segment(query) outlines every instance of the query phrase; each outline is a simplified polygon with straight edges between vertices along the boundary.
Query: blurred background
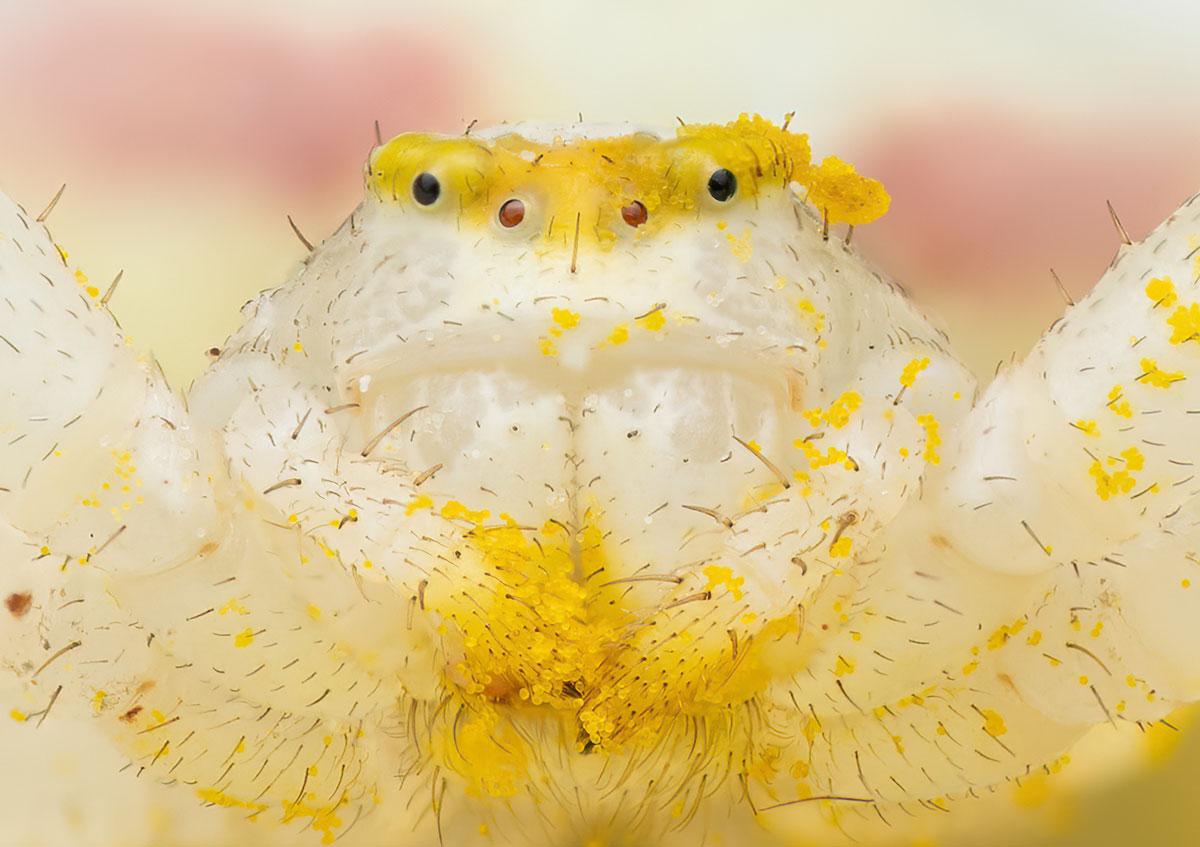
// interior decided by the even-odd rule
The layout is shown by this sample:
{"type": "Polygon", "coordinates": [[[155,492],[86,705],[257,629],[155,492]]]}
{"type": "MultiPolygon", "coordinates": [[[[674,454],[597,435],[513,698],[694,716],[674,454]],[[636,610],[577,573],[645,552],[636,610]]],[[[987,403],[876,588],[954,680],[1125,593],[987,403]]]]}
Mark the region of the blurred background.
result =
{"type": "MultiPolygon", "coordinates": [[[[894,199],[888,216],[855,234],[856,244],[945,323],[957,347],[985,381],[999,361],[1024,352],[1065,306],[1050,269],[1072,296],[1082,296],[1102,273],[1119,242],[1104,202],[1110,200],[1130,234],[1138,240],[1200,186],[1200,5],[1180,0],[972,3],[927,0],[815,3],[792,0],[529,2],[331,0],[324,2],[20,3],[0,0],[0,187],[35,214],[67,183],[49,224],[71,259],[101,291],[124,270],[111,306],[135,344],[154,354],[175,386],[185,386],[207,363],[206,352],[235,328],[243,301],[286,280],[305,253],[286,215],[314,242],[331,232],[359,201],[361,170],[378,119],[385,137],[412,129],[459,132],[472,120],[560,119],[724,122],[747,110],[776,119],[795,110],[794,129],[809,132],[816,158],[835,152],[885,184],[894,199]]],[[[1200,806],[1189,800],[1200,783],[1200,734],[1158,727],[1146,734],[1105,728],[1089,739],[1057,782],[1017,794],[1022,813],[999,813],[1013,830],[992,822],[942,830],[942,843],[1104,844],[1197,842],[1200,806]]]]}

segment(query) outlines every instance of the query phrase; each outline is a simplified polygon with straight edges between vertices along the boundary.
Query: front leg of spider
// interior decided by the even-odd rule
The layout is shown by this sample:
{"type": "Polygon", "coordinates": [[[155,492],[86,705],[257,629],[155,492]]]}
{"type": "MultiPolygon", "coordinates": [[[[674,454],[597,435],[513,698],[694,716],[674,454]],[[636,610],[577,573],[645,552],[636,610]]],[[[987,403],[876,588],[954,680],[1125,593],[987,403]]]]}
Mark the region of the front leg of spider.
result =
{"type": "Polygon", "coordinates": [[[339,662],[308,597],[334,607],[352,584],[313,586],[290,571],[305,543],[287,524],[273,535],[253,511],[262,495],[229,475],[230,460],[220,439],[196,426],[181,400],[169,390],[154,364],[133,351],[87,278],[68,269],[67,258],[41,223],[4,198],[0,211],[0,399],[0,546],[4,554],[0,637],[11,718],[46,744],[76,735],[80,722],[116,740],[123,755],[149,778],[192,785],[191,803],[232,804],[328,832],[338,810],[360,795],[371,778],[359,755],[370,698],[363,695],[358,721],[328,726],[320,702],[337,700],[329,679],[339,662]],[[302,676],[285,670],[308,650],[316,653],[302,676]]]}
{"type": "Polygon", "coordinates": [[[1195,467],[1200,458],[1196,429],[1200,404],[1200,307],[1197,293],[1200,204],[1193,197],[1141,243],[1124,243],[1096,288],[1052,327],[1025,361],[1000,375],[964,426],[955,468],[940,495],[948,515],[947,536],[957,548],[989,569],[1029,583],[1021,621],[1024,635],[1002,651],[998,667],[1027,700],[1056,721],[1152,721],[1200,695],[1200,667],[1194,650],[1200,606],[1193,584],[1198,580],[1195,467]]]}

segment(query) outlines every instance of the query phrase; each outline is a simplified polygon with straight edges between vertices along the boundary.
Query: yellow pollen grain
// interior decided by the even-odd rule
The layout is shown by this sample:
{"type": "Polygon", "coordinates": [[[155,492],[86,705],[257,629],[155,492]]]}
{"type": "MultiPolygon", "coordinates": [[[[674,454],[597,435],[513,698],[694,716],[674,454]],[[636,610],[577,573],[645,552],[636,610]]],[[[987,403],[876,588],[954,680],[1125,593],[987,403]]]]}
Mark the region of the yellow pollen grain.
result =
{"type": "Polygon", "coordinates": [[[984,731],[995,738],[1008,732],[1003,718],[996,711],[988,709],[981,710],[985,722],[984,727],[984,731]]]}
{"type": "Polygon", "coordinates": [[[796,303],[796,308],[810,321],[815,332],[820,333],[825,327],[825,321],[826,315],[822,312],[818,311],[810,300],[806,299],[799,299],[796,303]]]}
{"type": "Polygon", "coordinates": [[[848,557],[851,551],[852,543],[851,539],[845,536],[842,536],[832,543],[829,548],[829,555],[834,558],[841,558],[848,557]]]}
{"type": "Polygon", "coordinates": [[[1162,306],[1169,307],[1178,300],[1172,280],[1168,277],[1151,279],[1146,286],[1145,293],[1148,299],[1152,301],[1154,307],[1162,306]]]}
{"type": "Polygon", "coordinates": [[[1193,302],[1190,306],[1179,305],[1166,321],[1173,330],[1169,340],[1171,344],[1181,344],[1188,341],[1193,341],[1200,337],[1200,303],[1193,302]]]}
{"type": "Polygon", "coordinates": [[[666,320],[662,309],[657,309],[637,319],[634,321],[647,330],[652,331],[659,331],[665,326],[666,320]]]}
{"type": "Polygon", "coordinates": [[[460,519],[480,524],[491,515],[489,510],[470,510],[460,502],[456,500],[450,500],[444,505],[440,511],[441,516],[449,520],[460,519]]]}
{"type": "Polygon", "coordinates": [[[1130,447],[1120,453],[1120,457],[1125,463],[1126,468],[1131,471],[1143,470],[1145,458],[1138,448],[1134,447],[1130,447]]]}
{"type": "Polygon", "coordinates": [[[247,628],[236,635],[234,641],[235,647],[241,648],[246,647],[253,643],[254,639],[254,633],[251,628],[247,628]]]}
{"type": "Polygon", "coordinates": [[[420,509],[432,509],[433,505],[433,501],[431,497],[422,494],[417,496],[406,505],[405,510],[406,516],[410,516],[420,509]]]}
{"type": "Polygon", "coordinates": [[[615,346],[626,343],[629,339],[629,330],[627,324],[623,323],[617,325],[612,331],[607,338],[608,342],[615,346]]]}
{"type": "Polygon", "coordinates": [[[1140,362],[1143,373],[1136,378],[1138,382],[1162,389],[1169,388],[1175,382],[1181,381],[1185,378],[1183,371],[1165,371],[1159,368],[1156,360],[1151,358],[1143,358],[1140,362]]]}
{"type": "Polygon", "coordinates": [[[1134,488],[1136,481],[1126,470],[1118,470],[1111,474],[1107,473],[1099,460],[1094,460],[1088,470],[1088,474],[1095,479],[1097,495],[1102,501],[1106,501],[1115,496],[1126,494],[1134,488]]]}
{"type": "Polygon", "coordinates": [[[834,669],[834,674],[839,677],[845,675],[852,674],[855,670],[855,663],[851,660],[847,659],[839,654],[834,669]]]}
{"type": "Polygon", "coordinates": [[[917,415],[917,422],[923,426],[926,432],[925,450],[922,457],[931,464],[936,465],[940,463],[940,456],[935,450],[941,443],[939,431],[939,425],[933,413],[917,415]]]}
{"type": "Polygon", "coordinates": [[[836,429],[844,428],[849,422],[853,413],[861,406],[862,398],[858,393],[851,391],[843,392],[830,406],[829,410],[822,415],[823,419],[836,429]]]}
{"type": "Polygon", "coordinates": [[[319,607],[311,604],[307,606],[306,611],[309,617],[314,620],[319,619],[322,613],[319,607]]]}
{"type": "Polygon", "coordinates": [[[237,598],[231,598],[218,609],[218,614],[223,615],[234,613],[241,615],[245,615],[250,614],[237,598]]]}
{"type": "Polygon", "coordinates": [[[845,223],[852,225],[868,223],[883,215],[889,209],[890,197],[878,181],[857,174],[854,166],[835,156],[827,156],[819,167],[813,168],[807,198],[816,208],[821,210],[830,224],[845,223]]]}
{"type": "Polygon", "coordinates": [[[705,589],[711,591],[718,587],[724,586],[732,595],[734,600],[740,600],[744,595],[741,587],[744,583],[744,577],[734,577],[731,568],[719,565],[709,565],[703,569],[703,574],[709,580],[705,589]]]}
{"type": "Polygon", "coordinates": [[[744,263],[749,261],[753,253],[753,247],[751,241],[751,229],[745,228],[740,238],[735,236],[731,233],[727,233],[726,237],[730,244],[730,248],[735,258],[744,263]]]}
{"type": "Polygon", "coordinates": [[[1002,625],[989,636],[987,642],[987,649],[990,651],[1002,648],[1008,641],[1022,630],[1026,624],[1025,618],[1020,618],[1008,625],[1002,625]]]}
{"type": "Polygon", "coordinates": [[[1096,421],[1092,420],[1086,420],[1080,419],[1072,424],[1075,428],[1079,430],[1089,437],[1099,438],[1101,434],[1096,421]]]}
{"type": "Polygon", "coordinates": [[[1128,418],[1132,418],[1133,411],[1129,402],[1123,399],[1123,387],[1119,384],[1112,387],[1108,394],[1108,400],[1107,405],[1113,413],[1121,417],[1128,418]]]}
{"type": "Polygon", "coordinates": [[[578,325],[580,318],[580,314],[564,308],[552,308],[552,319],[556,324],[564,329],[571,329],[578,325]]]}
{"type": "Polygon", "coordinates": [[[915,358],[905,365],[900,376],[900,384],[905,387],[913,387],[918,374],[929,366],[931,360],[927,357],[922,358],[915,358]]]}

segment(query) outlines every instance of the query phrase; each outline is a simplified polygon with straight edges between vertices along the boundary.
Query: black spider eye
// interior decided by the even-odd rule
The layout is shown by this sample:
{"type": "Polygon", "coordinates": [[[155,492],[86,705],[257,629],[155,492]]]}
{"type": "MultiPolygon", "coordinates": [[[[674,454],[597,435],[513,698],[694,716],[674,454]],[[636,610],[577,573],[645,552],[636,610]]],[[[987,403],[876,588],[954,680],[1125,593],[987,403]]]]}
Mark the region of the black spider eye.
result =
{"type": "Polygon", "coordinates": [[[430,205],[438,199],[440,192],[440,184],[438,180],[431,172],[421,172],[414,180],[412,186],[413,197],[420,204],[426,206],[430,205]]]}
{"type": "Polygon", "coordinates": [[[733,173],[727,169],[721,168],[712,173],[707,184],[708,193],[716,200],[722,202],[729,200],[737,191],[737,180],[733,173]]]}

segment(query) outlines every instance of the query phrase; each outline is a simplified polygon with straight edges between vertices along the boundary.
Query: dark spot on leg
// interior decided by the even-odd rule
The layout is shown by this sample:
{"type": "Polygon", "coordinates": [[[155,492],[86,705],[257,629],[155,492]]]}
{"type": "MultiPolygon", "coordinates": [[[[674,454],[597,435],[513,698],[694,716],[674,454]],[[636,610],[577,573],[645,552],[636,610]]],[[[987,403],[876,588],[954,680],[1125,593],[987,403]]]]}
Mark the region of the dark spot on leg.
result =
{"type": "Polygon", "coordinates": [[[19,618],[24,617],[29,611],[32,605],[32,595],[26,592],[10,594],[5,600],[5,604],[8,610],[14,617],[19,618]]]}
{"type": "Polygon", "coordinates": [[[143,706],[137,705],[131,708],[119,717],[119,720],[126,723],[132,723],[143,710],[143,706]]]}
{"type": "Polygon", "coordinates": [[[954,550],[953,546],[947,538],[939,534],[935,534],[930,537],[931,543],[936,547],[947,550],[954,550]]]}

